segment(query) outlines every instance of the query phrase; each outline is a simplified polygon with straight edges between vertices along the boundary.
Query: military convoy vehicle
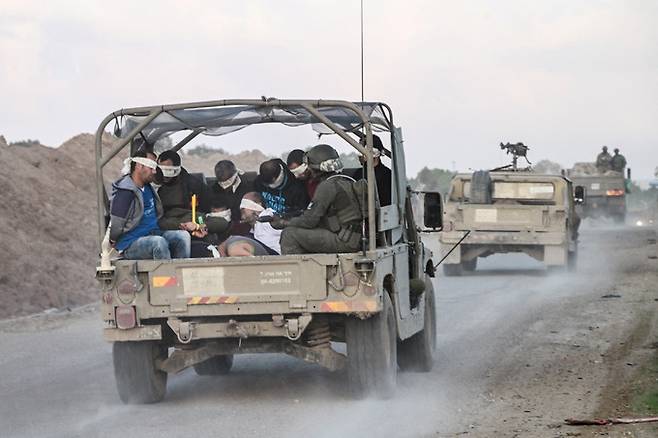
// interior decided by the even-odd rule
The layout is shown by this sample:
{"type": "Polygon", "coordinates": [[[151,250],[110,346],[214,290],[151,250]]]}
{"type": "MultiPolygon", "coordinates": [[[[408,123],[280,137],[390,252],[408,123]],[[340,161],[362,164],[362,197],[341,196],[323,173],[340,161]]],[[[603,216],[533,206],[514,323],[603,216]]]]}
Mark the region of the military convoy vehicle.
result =
{"type": "MultiPolygon", "coordinates": [[[[256,100],[226,100],[125,109],[111,113],[101,123],[96,134],[96,158],[100,260],[96,273],[100,286],[105,340],[112,342],[116,384],[123,403],[152,403],[164,399],[168,375],[192,366],[199,375],[216,375],[229,373],[235,354],[282,352],[332,370],[346,368],[350,391],[356,398],[371,394],[387,398],[395,390],[397,369],[429,371],[433,365],[436,347],[436,307],[432,279],[435,274],[431,252],[423,246],[411,212],[410,193],[406,178],[402,131],[394,125],[392,109],[384,103],[354,103],[343,101],[260,99],[256,100]],[[316,132],[336,135],[367,157],[367,211],[363,226],[367,231],[361,252],[347,253],[157,260],[129,260],[118,258],[107,237],[109,202],[105,184],[115,176],[104,175],[104,166],[138,137],[151,145],[163,137],[183,133],[171,148],[178,151],[199,134],[223,135],[251,125],[276,123],[290,126],[311,125],[316,132]],[[373,168],[373,128],[391,137],[392,204],[379,209],[373,168]],[[109,123],[114,123],[115,145],[104,148],[102,138],[109,123]],[[366,139],[364,147],[349,134],[360,129],[366,139]],[[335,343],[346,343],[346,354],[340,352],[335,343]]],[[[435,193],[425,193],[425,227],[438,232],[442,226],[441,197],[435,193]]]]}
{"type": "Polygon", "coordinates": [[[625,223],[627,210],[626,197],[628,191],[627,180],[630,181],[631,175],[631,170],[627,168],[627,179],[624,178],[624,173],[611,170],[602,173],[597,170],[594,163],[576,163],[573,168],[566,171],[566,176],[572,180],[575,185],[583,187],[588,200],[578,208],[581,218],[610,218],[619,223],[625,223]]]}
{"type": "Polygon", "coordinates": [[[575,189],[569,179],[559,175],[543,175],[532,172],[530,168],[517,170],[515,157],[513,167],[497,169],[492,171],[479,171],[472,174],[457,174],[453,179],[444,206],[443,231],[440,235],[441,252],[448,255],[442,263],[444,275],[455,276],[476,270],[478,258],[500,253],[524,253],[543,263],[549,268],[562,267],[575,268],[577,255],[579,218],[575,211],[576,203],[583,199],[582,188],[575,189]]]}

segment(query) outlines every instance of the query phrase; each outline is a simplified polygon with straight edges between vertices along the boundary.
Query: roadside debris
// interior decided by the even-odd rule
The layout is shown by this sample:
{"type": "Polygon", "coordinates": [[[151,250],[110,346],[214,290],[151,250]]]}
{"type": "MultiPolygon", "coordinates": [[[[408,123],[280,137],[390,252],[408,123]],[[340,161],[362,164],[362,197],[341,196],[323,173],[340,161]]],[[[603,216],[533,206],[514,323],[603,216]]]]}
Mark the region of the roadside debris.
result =
{"type": "Polygon", "coordinates": [[[626,424],[643,423],[654,422],[658,422],[658,417],[654,416],[654,417],[623,418],[594,419],[577,419],[571,418],[565,419],[565,423],[569,425],[603,425],[626,424]]]}
{"type": "Polygon", "coordinates": [[[602,299],[617,298],[621,298],[621,295],[617,294],[609,294],[601,296],[602,299]]]}

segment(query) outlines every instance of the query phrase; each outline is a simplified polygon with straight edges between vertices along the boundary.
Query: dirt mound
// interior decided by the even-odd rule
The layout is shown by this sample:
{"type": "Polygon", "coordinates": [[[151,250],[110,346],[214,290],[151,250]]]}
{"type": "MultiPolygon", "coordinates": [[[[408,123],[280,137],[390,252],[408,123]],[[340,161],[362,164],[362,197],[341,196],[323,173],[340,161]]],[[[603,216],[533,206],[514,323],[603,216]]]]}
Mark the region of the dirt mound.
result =
{"type": "MultiPolygon", "coordinates": [[[[8,166],[0,174],[0,192],[2,196],[0,206],[0,318],[29,314],[52,308],[70,307],[95,301],[99,295],[94,277],[97,260],[96,238],[97,234],[94,153],[94,136],[80,133],[57,148],[50,148],[36,143],[8,145],[4,137],[0,136],[0,161],[8,166]]],[[[254,168],[267,157],[259,151],[249,151],[234,156],[212,153],[202,156],[185,156],[185,166],[212,176],[214,165],[218,159],[233,159],[239,167],[254,168]]],[[[122,160],[116,159],[111,161],[105,169],[106,180],[110,181],[119,176],[122,160]]],[[[114,138],[108,135],[103,141],[108,151],[114,138]]]]}

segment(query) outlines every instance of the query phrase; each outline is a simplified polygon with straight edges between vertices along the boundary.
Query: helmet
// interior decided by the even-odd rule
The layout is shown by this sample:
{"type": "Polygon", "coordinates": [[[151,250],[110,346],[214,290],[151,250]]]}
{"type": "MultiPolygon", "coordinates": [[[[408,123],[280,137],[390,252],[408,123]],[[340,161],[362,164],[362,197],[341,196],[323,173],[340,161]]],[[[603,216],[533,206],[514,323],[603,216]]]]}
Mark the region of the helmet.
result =
{"type": "Polygon", "coordinates": [[[603,152],[607,152],[608,148],[607,146],[603,146],[602,149],[603,152]]]}
{"type": "Polygon", "coordinates": [[[320,144],[311,148],[306,154],[304,158],[305,163],[307,164],[309,168],[323,172],[338,172],[343,169],[343,165],[336,150],[328,144],[320,144]]]}

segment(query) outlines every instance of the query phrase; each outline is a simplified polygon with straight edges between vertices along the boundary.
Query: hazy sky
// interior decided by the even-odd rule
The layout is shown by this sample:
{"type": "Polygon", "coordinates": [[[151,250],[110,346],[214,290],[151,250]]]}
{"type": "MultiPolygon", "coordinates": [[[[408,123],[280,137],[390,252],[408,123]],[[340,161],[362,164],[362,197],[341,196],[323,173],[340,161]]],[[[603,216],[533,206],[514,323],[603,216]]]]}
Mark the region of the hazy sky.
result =
{"type": "MultiPolygon", "coordinates": [[[[491,167],[505,160],[497,146],[500,141],[523,141],[530,146],[532,159],[550,158],[564,165],[591,160],[603,145],[620,146],[637,178],[650,178],[658,159],[658,0],[583,1],[397,1],[365,0],[365,99],[386,101],[393,107],[396,124],[403,126],[410,174],[424,166],[462,169],[491,167]]],[[[122,107],[223,98],[257,98],[263,95],[284,98],[335,98],[358,100],[360,96],[359,61],[359,0],[311,1],[26,1],[0,0],[0,132],[10,141],[34,137],[49,145],[57,145],[79,132],[94,132],[103,116],[122,107]]],[[[303,139],[296,128],[271,134],[257,128],[221,143],[260,149],[273,154],[314,140],[306,130],[303,139]]]]}

